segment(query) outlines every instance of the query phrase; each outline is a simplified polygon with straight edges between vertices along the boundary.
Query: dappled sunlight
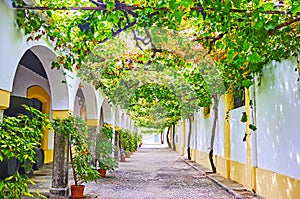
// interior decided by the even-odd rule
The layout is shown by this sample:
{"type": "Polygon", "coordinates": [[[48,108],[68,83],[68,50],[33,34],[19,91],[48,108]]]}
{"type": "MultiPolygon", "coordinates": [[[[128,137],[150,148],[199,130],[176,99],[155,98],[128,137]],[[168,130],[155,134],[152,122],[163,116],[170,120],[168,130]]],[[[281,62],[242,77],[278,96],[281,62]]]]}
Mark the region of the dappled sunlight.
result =
{"type": "Polygon", "coordinates": [[[265,170],[261,169],[257,169],[257,193],[264,195],[267,198],[285,199],[286,198],[296,198],[299,196],[300,192],[300,180],[299,180],[285,176],[280,174],[265,170]]]}
{"type": "Polygon", "coordinates": [[[282,64],[275,62],[269,67],[264,70],[260,81],[262,85],[256,88],[258,92],[256,105],[257,115],[257,143],[258,160],[257,183],[257,192],[269,198],[277,197],[278,198],[296,198],[300,191],[299,187],[300,172],[300,158],[299,153],[300,149],[299,142],[300,142],[299,131],[300,126],[299,123],[300,102],[299,95],[299,82],[297,82],[298,74],[294,69],[294,62],[285,60],[282,64]]]}

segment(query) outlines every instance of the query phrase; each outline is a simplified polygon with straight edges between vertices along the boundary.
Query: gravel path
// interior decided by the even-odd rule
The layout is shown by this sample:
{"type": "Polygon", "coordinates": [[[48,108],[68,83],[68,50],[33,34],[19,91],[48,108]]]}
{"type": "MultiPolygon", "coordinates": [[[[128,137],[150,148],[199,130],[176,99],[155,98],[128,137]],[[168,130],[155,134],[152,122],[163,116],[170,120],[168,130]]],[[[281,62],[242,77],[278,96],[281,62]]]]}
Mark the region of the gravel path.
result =
{"type": "Polygon", "coordinates": [[[108,173],[106,178],[99,179],[97,183],[87,183],[84,194],[89,198],[114,199],[174,199],[172,198],[180,199],[225,199],[234,198],[234,197],[214,183],[214,182],[185,162],[183,158],[178,154],[166,148],[148,148],[142,147],[124,162],[119,162],[119,168],[112,172],[108,173]]]}

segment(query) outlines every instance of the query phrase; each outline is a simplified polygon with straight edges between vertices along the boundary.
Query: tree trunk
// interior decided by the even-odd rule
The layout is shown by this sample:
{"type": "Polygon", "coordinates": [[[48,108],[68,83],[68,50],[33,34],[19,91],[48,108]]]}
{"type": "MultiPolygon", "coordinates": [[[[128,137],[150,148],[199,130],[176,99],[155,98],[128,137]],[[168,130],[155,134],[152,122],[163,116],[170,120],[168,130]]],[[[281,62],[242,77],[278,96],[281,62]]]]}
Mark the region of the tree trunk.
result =
{"type": "Polygon", "coordinates": [[[173,124],[172,138],[172,143],[173,147],[172,147],[174,151],[176,151],[175,138],[175,124],[173,124]]]}
{"type": "Polygon", "coordinates": [[[188,159],[191,160],[191,152],[190,148],[191,136],[191,125],[192,127],[191,122],[191,115],[188,119],[189,123],[189,129],[188,136],[187,147],[187,151],[188,159]]]}
{"type": "Polygon", "coordinates": [[[161,144],[164,144],[164,134],[165,133],[161,132],[161,137],[160,135],[161,139],[161,144]]]}
{"type": "Polygon", "coordinates": [[[213,95],[213,99],[214,105],[213,103],[214,117],[212,131],[211,137],[210,146],[209,158],[213,174],[214,173],[216,173],[216,168],[214,164],[213,157],[213,151],[215,136],[216,132],[216,128],[218,116],[218,106],[219,100],[217,94],[215,94],[213,95]]]}
{"type": "Polygon", "coordinates": [[[167,142],[169,148],[171,148],[171,146],[169,138],[170,127],[169,125],[167,132],[166,138],[167,142]]]}

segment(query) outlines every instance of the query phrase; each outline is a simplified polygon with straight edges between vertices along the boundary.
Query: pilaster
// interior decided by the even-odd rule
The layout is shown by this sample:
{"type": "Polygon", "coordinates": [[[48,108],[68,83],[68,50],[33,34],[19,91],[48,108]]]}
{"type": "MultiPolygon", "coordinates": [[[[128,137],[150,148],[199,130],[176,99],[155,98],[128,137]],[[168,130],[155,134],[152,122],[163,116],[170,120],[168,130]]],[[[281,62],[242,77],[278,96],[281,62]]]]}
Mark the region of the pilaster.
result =
{"type": "Polygon", "coordinates": [[[96,149],[97,139],[99,132],[99,124],[100,120],[96,119],[88,119],[86,122],[89,129],[89,139],[91,144],[90,145],[90,149],[91,155],[93,159],[96,157],[96,149]]]}
{"type": "Polygon", "coordinates": [[[10,93],[9,91],[1,90],[0,88],[0,110],[4,110],[8,108],[9,108],[10,100],[10,93]]]}
{"type": "Polygon", "coordinates": [[[232,110],[234,106],[234,100],[233,95],[232,93],[229,93],[225,94],[225,112],[224,119],[225,117],[224,124],[224,147],[225,169],[225,177],[229,179],[230,177],[230,166],[231,150],[230,131],[230,110],[232,110]]]}
{"type": "Polygon", "coordinates": [[[256,172],[255,168],[252,167],[252,157],[251,140],[251,136],[250,127],[249,129],[251,115],[250,98],[249,89],[245,88],[245,110],[247,115],[246,130],[246,136],[247,134],[246,141],[246,179],[250,179],[249,180],[247,183],[246,187],[251,190],[255,190],[256,188],[256,172]]]}

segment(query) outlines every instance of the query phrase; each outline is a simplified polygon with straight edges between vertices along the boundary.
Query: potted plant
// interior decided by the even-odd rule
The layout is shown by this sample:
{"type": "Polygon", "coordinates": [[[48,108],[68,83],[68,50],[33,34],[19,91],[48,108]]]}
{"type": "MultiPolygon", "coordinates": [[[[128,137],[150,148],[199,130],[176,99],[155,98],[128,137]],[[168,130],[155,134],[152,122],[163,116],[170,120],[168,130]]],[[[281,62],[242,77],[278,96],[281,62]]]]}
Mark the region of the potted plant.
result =
{"type": "Polygon", "coordinates": [[[118,163],[116,159],[114,157],[110,156],[107,156],[99,160],[99,170],[98,170],[101,177],[106,177],[106,172],[108,171],[112,171],[118,167],[118,163]]]}
{"type": "Polygon", "coordinates": [[[112,138],[113,134],[112,128],[107,124],[105,123],[102,128],[98,138],[97,137],[96,150],[96,154],[98,162],[98,170],[101,177],[105,177],[106,175],[106,171],[111,171],[118,167],[118,163],[116,159],[112,156],[114,150],[114,146],[112,142],[112,138]]]}
{"type": "Polygon", "coordinates": [[[120,143],[121,150],[125,151],[125,154],[126,158],[129,158],[131,154],[136,151],[138,143],[138,138],[136,133],[128,130],[121,129],[120,132],[120,137],[121,145],[120,143]]]}
{"type": "Polygon", "coordinates": [[[140,134],[137,136],[138,142],[138,146],[141,147],[143,143],[142,140],[142,134],[140,134]]]}
{"type": "Polygon", "coordinates": [[[62,119],[55,119],[52,123],[53,127],[57,133],[63,133],[69,140],[70,159],[73,173],[74,181],[74,185],[71,185],[71,198],[82,198],[83,196],[85,186],[82,183],[87,182],[95,181],[98,177],[98,173],[93,165],[90,165],[91,155],[90,155],[88,139],[88,132],[89,134],[88,128],[84,120],[79,117],[70,115],[68,118],[62,119]]]}

